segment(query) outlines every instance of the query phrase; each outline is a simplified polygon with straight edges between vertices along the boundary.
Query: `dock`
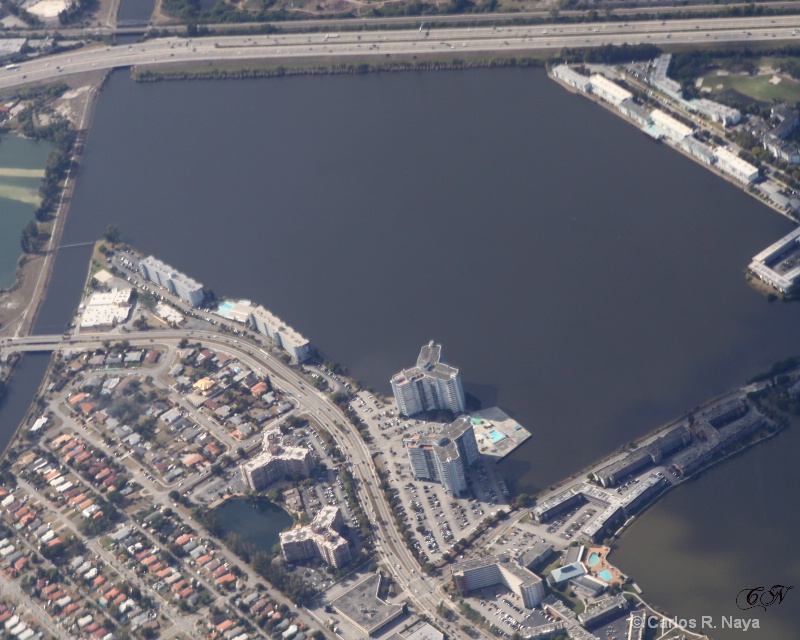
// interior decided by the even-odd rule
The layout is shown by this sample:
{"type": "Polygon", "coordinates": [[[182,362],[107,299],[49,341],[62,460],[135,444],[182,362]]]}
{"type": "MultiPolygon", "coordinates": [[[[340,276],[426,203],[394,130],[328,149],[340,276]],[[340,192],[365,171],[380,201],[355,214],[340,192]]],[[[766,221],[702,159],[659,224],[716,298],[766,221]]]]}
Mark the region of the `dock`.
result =
{"type": "Polygon", "coordinates": [[[470,413],[470,417],[480,453],[484,456],[494,458],[494,462],[499,462],[532,436],[530,432],[498,407],[493,407],[470,413]]]}

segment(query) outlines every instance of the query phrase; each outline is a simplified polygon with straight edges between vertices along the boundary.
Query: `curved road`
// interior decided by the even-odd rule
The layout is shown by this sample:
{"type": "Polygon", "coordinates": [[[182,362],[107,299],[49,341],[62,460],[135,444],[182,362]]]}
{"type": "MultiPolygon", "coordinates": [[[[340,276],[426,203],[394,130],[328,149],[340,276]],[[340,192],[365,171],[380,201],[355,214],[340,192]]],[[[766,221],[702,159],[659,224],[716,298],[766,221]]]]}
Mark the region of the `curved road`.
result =
{"type": "MultiPolygon", "coordinates": [[[[304,411],[314,417],[314,421],[332,435],[342,451],[346,453],[351,470],[359,480],[358,487],[361,501],[371,519],[377,526],[375,531],[377,551],[395,578],[395,582],[404,589],[410,601],[415,604],[419,612],[436,618],[436,608],[442,598],[438,591],[438,582],[421,574],[418,563],[401,539],[379,488],[380,483],[372,461],[373,448],[363,442],[337,405],[307,382],[301,375],[270,354],[267,350],[244,339],[208,331],[153,330],[144,332],[131,332],[118,336],[103,334],[77,334],[66,337],[58,335],[0,339],[0,358],[12,352],[73,350],[77,347],[89,349],[101,347],[103,342],[110,339],[126,339],[132,346],[149,347],[160,345],[175,348],[181,339],[199,340],[208,346],[226,351],[261,375],[269,375],[279,388],[296,399],[304,411]]],[[[453,624],[452,631],[457,637],[460,633],[453,624]]]]}

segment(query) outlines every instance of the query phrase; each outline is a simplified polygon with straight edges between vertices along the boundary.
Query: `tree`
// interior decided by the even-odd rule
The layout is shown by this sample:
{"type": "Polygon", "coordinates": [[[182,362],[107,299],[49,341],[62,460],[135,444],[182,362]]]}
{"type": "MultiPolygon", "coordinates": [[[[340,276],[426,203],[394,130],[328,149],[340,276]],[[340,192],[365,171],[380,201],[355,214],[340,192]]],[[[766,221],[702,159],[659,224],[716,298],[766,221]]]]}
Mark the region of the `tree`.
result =
{"type": "Polygon", "coordinates": [[[515,497],[513,502],[515,506],[519,508],[523,508],[531,506],[534,502],[534,498],[528,494],[522,493],[515,497]]]}
{"type": "Polygon", "coordinates": [[[26,224],[21,233],[20,241],[20,245],[24,253],[33,253],[38,251],[41,241],[39,229],[37,223],[32,220],[26,224]]]}
{"type": "Polygon", "coordinates": [[[137,294],[140,302],[145,309],[152,312],[156,307],[156,300],[154,296],[149,292],[142,292],[137,294]]]}
{"type": "Polygon", "coordinates": [[[120,233],[118,228],[114,224],[109,224],[105,229],[103,236],[105,239],[111,243],[118,243],[120,240],[120,233]]]}

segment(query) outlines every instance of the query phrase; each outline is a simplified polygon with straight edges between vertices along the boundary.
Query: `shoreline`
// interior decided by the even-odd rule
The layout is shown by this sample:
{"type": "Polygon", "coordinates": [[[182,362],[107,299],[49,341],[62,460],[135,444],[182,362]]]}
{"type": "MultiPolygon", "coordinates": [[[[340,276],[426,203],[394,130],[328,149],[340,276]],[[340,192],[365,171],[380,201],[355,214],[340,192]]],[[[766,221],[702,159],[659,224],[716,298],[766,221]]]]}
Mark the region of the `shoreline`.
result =
{"type": "MultiPolygon", "coordinates": [[[[57,247],[62,235],[72,195],[74,191],[77,171],[73,173],[74,162],[80,158],[78,150],[83,144],[83,137],[79,137],[75,144],[66,181],[61,196],[60,202],[54,218],[53,234],[48,244],[48,251],[53,247],[57,247]]],[[[23,327],[26,320],[30,319],[31,328],[45,296],[50,281],[55,261],[55,254],[47,253],[43,262],[40,267],[39,279],[36,284],[39,299],[31,302],[20,322],[19,330],[23,327]],[[49,260],[52,254],[53,259],[49,260]],[[41,290],[38,289],[41,283],[41,290]],[[30,311],[30,318],[27,316],[30,311]]],[[[752,446],[772,438],[784,429],[779,429],[775,433],[765,436],[743,446],[739,449],[720,458],[709,462],[706,466],[687,477],[686,480],[693,479],[701,476],[706,471],[736,455],[748,450],[752,446]]],[[[623,524],[619,531],[611,536],[614,540],[621,535],[651,507],[676,486],[683,484],[683,480],[656,496],[638,513],[623,524]]],[[[93,88],[94,94],[89,98],[81,125],[79,136],[85,135],[88,131],[102,83],[93,88]],[[87,112],[90,112],[86,131],[83,126],[87,112]]],[[[6,455],[12,444],[16,444],[20,429],[29,421],[36,405],[32,403],[23,419],[17,427],[2,455],[6,455]]],[[[635,442],[648,438],[675,425],[680,419],[665,424],[638,438],[635,442]]],[[[393,69],[393,71],[410,70],[440,70],[481,68],[479,66],[463,66],[459,67],[439,67],[435,69],[426,69],[422,66],[418,69],[393,69]]],[[[52,372],[52,359],[37,391],[37,397],[46,385],[52,372]]],[[[513,66],[520,66],[516,64],[510,65],[487,64],[486,67],[513,66]]],[[[283,75],[306,75],[314,71],[283,75]]],[[[252,76],[255,77],[277,77],[278,73],[271,76],[252,76]]],[[[199,77],[183,78],[186,79],[208,79],[199,77]]],[[[376,68],[367,72],[375,72],[383,70],[376,68]]],[[[572,478],[579,477],[582,473],[578,472],[572,478]]],[[[702,405],[712,404],[714,399],[702,405]]],[[[726,178],[735,184],[740,184],[733,180],[726,178]]],[[[165,79],[181,79],[179,78],[161,78],[165,79]]],[[[346,70],[339,73],[348,73],[346,70]]],[[[720,177],[725,177],[722,173],[720,177]]]]}
{"type": "MultiPolygon", "coordinates": [[[[785,427],[748,442],[743,442],[735,450],[718,457],[711,458],[704,466],[665,490],[658,493],[631,516],[615,531],[608,536],[611,546],[642,515],[673,488],[683,484],[685,480],[693,479],[717,465],[773,437],[782,431],[785,427]]],[[[759,390],[746,384],[708,400],[698,407],[649,431],[632,442],[638,446],[642,443],[675,426],[689,415],[718,404],[727,397],[751,390],[759,390]]],[[[535,499],[539,502],[549,494],[561,492],[576,484],[575,479],[580,477],[588,471],[600,469],[609,458],[622,452],[618,450],[553,486],[536,494],[535,499]]],[[[516,525],[531,513],[530,507],[512,507],[507,511],[500,507],[492,524],[498,524],[509,517],[511,521],[505,531],[516,525]]],[[[475,547],[483,534],[499,537],[505,534],[502,525],[497,528],[486,528],[467,538],[467,547],[475,547]]],[[[21,422],[2,455],[6,455],[12,446],[17,444],[21,427],[28,423],[37,405],[32,403],[24,420],[21,422]]],[[[152,340],[147,333],[127,334],[126,339],[135,344],[149,344],[152,340]]],[[[37,397],[49,383],[54,360],[51,359],[47,372],[37,391],[37,397]]],[[[646,606],[655,612],[659,609],[642,599],[646,606]]],[[[436,563],[442,569],[448,565],[436,563]]],[[[251,341],[245,336],[239,340],[251,341]]],[[[355,437],[362,438],[356,430],[355,437]]],[[[217,508],[223,501],[212,506],[217,508]]],[[[623,445],[624,449],[629,449],[628,445],[623,445]]],[[[658,614],[668,618],[668,614],[658,614]]],[[[635,585],[635,580],[631,579],[631,583],[635,585]]],[[[357,384],[358,380],[350,379],[357,384]]]]}
{"type": "MultiPolygon", "coordinates": [[[[45,299],[55,263],[56,251],[63,233],[77,179],[76,162],[79,162],[100,92],[109,74],[105,74],[101,81],[90,88],[74,144],[69,165],[57,208],[53,215],[53,226],[51,235],[43,257],[40,253],[33,256],[23,253],[20,257],[16,280],[10,288],[0,292],[0,297],[11,296],[21,288],[26,277],[36,277],[32,296],[26,308],[11,322],[0,328],[0,336],[10,328],[14,328],[13,336],[30,335],[40,308],[45,299]],[[36,269],[30,267],[26,269],[27,265],[36,265],[36,269]],[[32,258],[43,258],[43,260],[32,260],[32,258]]],[[[21,430],[30,420],[35,408],[35,399],[42,394],[51,375],[54,361],[51,357],[44,375],[23,418],[16,426],[5,447],[0,454],[0,458],[5,457],[18,438],[21,430]]],[[[22,358],[18,357],[10,364],[4,378],[4,382],[9,382],[22,358]]]]}
{"type": "MultiPolygon", "coordinates": [[[[656,141],[664,144],[672,150],[681,154],[696,164],[728,182],[759,202],[796,224],[798,224],[798,219],[768,199],[760,196],[754,191],[752,184],[745,184],[711,165],[705,163],[689,153],[667,138],[656,141]]],[[[574,88],[552,74],[551,69],[547,69],[547,74],[549,78],[571,93],[585,98],[598,105],[633,126],[645,135],[647,135],[638,123],[621,112],[610,104],[590,93],[586,93],[574,88]]]]}
{"type": "Polygon", "coordinates": [[[345,63],[333,60],[326,63],[300,60],[294,64],[281,64],[279,60],[245,61],[226,68],[225,62],[211,63],[210,67],[205,66],[179,65],[171,69],[162,65],[155,70],[144,65],[131,67],[131,76],[136,83],[187,80],[212,80],[273,78],[316,75],[359,75],[369,73],[394,73],[414,71],[447,71],[492,68],[545,68],[546,56],[499,56],[491,58],[473,56],[455,57],[445,54],[441,57],[435,55],[419,61],[414,57],[398,57],[377,63],[371,58],[365,58],[361,61],[345,63]]]}
{"type": "Polygon", "coordinates": [[[0,328],[0,335],[17,337],[30,334],[40,307],[46,295],[55,261],[56,252],[61,240],[70,208],[71,200],[76,184],[77,170],[82,154],[84,143],[90,127],[99,94],[107,77],[107,73],[99,82],[90,87],[80,122],[75,128],[76,137],[71,154],[70,161],[61,191],[58,205],[52,216],[53,224],[47,245],[37,254],[23,254],[19,257],[15,283],[0,292],[0,297],[13,296],[22,288],[27,278],[35,278],[33,290],[27,305],[19,314],[0,328]]]}

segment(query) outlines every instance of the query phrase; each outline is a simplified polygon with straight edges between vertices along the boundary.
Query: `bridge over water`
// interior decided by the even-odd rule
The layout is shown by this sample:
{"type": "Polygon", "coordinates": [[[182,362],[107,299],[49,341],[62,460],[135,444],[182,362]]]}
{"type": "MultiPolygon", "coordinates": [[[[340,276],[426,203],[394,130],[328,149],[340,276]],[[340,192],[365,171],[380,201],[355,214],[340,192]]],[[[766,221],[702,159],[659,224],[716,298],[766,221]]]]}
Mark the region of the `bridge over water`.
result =
{"type": "Polygon", "coordinates": [[[61,249],[86,246],[90,246],[94,244],[94,242],[82,242],[78,243],[64,244],[58,246],[51,249],[46,250],[42,253],[53,253],[61,249]]]}

